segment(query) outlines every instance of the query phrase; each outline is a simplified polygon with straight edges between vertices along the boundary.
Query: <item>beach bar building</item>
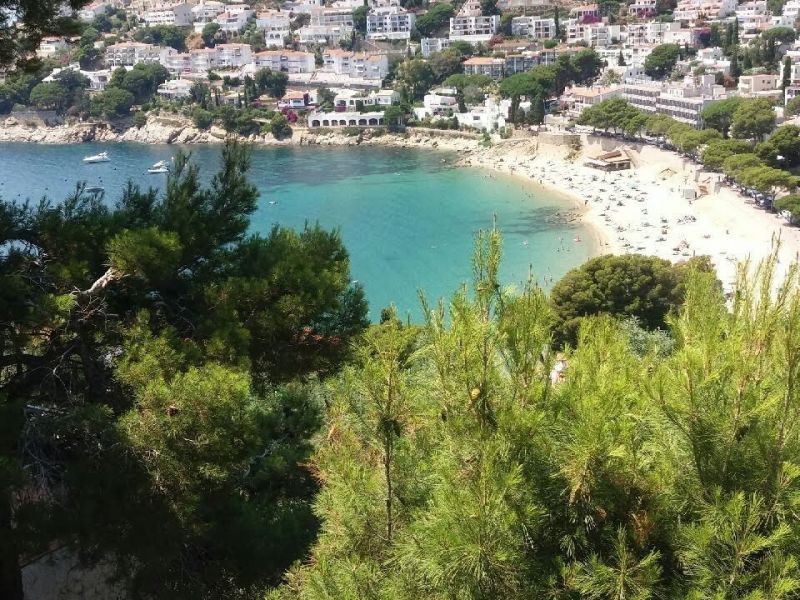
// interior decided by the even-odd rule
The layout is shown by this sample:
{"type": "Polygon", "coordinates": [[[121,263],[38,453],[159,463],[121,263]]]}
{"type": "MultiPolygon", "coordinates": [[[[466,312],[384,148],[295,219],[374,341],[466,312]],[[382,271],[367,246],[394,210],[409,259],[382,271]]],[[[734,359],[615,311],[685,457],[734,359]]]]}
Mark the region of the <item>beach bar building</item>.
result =
{"type": "Polygon", "coordinates": [[[592,158],[587,158],[584,165],[606,171],[613,171],[626,170],[631,168],[631,159],[623,149],[616,149],[602,153],[592,158]]]}

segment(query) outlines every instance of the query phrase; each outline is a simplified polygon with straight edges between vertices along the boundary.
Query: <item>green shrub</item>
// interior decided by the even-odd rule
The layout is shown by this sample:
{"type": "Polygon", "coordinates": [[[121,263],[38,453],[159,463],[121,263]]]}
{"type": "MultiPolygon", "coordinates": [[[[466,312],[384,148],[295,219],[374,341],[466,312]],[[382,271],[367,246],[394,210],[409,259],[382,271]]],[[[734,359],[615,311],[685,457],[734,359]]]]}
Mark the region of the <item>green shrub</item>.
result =
{"type": "Polygon", "coordinates": [[[191,116],[194,126],[199,129],[206,130],[210,128],[214,120],[214,116],[212,112],[198,107],[192,111],[191,116]]]}

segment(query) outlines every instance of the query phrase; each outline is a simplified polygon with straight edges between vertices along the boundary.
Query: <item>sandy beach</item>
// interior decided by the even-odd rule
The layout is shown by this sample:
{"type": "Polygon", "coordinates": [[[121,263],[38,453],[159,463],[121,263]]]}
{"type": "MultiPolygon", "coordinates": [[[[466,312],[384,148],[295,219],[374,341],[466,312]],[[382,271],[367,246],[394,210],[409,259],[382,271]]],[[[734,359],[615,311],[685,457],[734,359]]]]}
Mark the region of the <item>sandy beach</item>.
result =
{"type": "MultiPolygon", "coordinates": [[[[727,290],[736,278],[736,263],[748,259],[757,263],[771,252],[774,240],[780,239],[778,277],[800,256],[800,228],[790,226],[784,218],[758,208],[748,199],[724,185],[714,185],[720,174],[703,172],[697,165],[674,153],[647,146],[627,146],[635,166],[630,170],[607,173],[584,165],[585,157],[596,155],[614,141],[603,138],[584,138],[581,152],[573,156],[565,146],[541,143],[529,139],[504,141],[488,149],[482,149],[463,159],[463,164],[488,168],[525,178],[570,198],[581,212],[581,220],[595,229],[597,238],[588,242],[597,244],[598,254],[638,253],[658,256],[676,262],[702,255],[710,256],[727,290]],[[693,182],[703,183],[710,193],[691,200],[684,197],[683,188],[694,186],[693,182]]],[[[585,239],[571,243],[588,243],[585,239]]]]}

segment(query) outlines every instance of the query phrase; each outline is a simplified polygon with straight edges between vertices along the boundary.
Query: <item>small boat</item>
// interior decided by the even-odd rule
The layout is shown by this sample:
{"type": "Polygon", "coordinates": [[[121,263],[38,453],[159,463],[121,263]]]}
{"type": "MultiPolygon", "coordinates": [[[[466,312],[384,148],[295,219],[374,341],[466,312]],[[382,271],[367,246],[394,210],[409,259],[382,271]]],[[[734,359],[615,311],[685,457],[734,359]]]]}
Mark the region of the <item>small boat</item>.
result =
{"type": "Polygon", "coordinates": [[[84,163],[95,163],[110,162],[110,158],[108,156],[107,152],[103,152],[98,154],[85,157],[83,160],[84,163]]]}
{"type": "Polygon", "coordinates": [[[93,194],[98,194],[104,192],[104,188],[102,187],[96,186],[94,187],[89,187],[85,188],[85,192],[93,194]]]}
{"type": "Polygon", "coordinates": [[[164,160],[156,162],[152,167],[147,170],[148,173],[155,174],[168,173],[169,169],[164,160]]]}

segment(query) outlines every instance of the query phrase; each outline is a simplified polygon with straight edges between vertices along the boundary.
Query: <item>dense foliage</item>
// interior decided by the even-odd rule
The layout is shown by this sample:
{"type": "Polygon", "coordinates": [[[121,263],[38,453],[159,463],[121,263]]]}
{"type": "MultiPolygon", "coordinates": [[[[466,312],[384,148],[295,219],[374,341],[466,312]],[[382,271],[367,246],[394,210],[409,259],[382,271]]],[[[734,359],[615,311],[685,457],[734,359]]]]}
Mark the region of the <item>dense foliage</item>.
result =
{"type": "Polygon", "coordinates": [[[356,364],[327,386],[328,418],[312,462],[323,488],[314,505],[323,529],[310,560],[294,567],[272,599],[505,599],[794,598],[800,591],[798,496],[800,492],[800,408],[795,387],[800,365],[800,276],[794,267],[789,282],[773,294],[772,260],[754,277],[741,276],[729,307],[712,273],[688,269],[684,305],[668,322],[674,345],[658,353],[626,324],[605,316],[584,322],[577,348],[560,358],[551,349],[554,315],[545,294],[531,284],[518,295],[503,290],[497,281],[498,241],[492,234],[479,240],[472,293],[462,290],[446,304],[425,307],[428,322],[422,327],[404,326],[387,312],[383,324],[370,330],[356,364]]]}
{"type": "Polygon", "coordinates": [[[34,62],[30,58],[44,36],[59,34],[75,35],[81,28],[76,19],[64,16],[64,7],[76,10],[87,4],[89,0],[70,0],[66,2],[55,2],[48,0],[0,0],[0,70],[18,61],[22,63],[34,62]]]}
{"type": "MultiPolygon", "coordinates": [[[[594,258],[567,273],[553,288],[551,296],[555,321],[553,327],[555,339],[560,343],[568,342],[574,345],[577,340],[580,325],[585,317],[601,314],[624,315],[634,317],[648,329],[665,328],[668,315],[682,304],[685,280],[689,268],[685,265],[674,265],[666,260],[651,256],[633,255],[607,255],[594,258]]],[[[694,268],[713,269],[707,264],[697,259],[694,268]]]]}
{"type": "Polygon", "coordinates": [[[224,148],[220,172],[204,188],[197,168],[179,155],[163,195],[129,186],[115,206],[81,189],[62,203],[0,204],[0,366],[0,598],[20,599],[18,557],[35,555],[53,542],[71,543],[83,559],[113,559],[138,593],[164,598],[249,597],[276,580],[293,559],[301,557],[317,525],[308,505],[317,485],[303,463],[310,451],[309,437],[318,427],[321,407],[304,382],[334,372],[349,356],[352,339],[366,327],[366,307],[361,290],[350,282],[348,257],[339,235],[310,225],[300,232],[276,227],[260,235],[247,232],[258,194],[246,178],[248,150],[232,143],[224,148]]]}

